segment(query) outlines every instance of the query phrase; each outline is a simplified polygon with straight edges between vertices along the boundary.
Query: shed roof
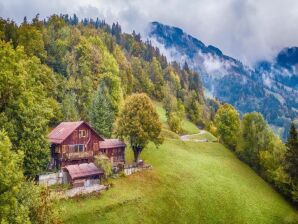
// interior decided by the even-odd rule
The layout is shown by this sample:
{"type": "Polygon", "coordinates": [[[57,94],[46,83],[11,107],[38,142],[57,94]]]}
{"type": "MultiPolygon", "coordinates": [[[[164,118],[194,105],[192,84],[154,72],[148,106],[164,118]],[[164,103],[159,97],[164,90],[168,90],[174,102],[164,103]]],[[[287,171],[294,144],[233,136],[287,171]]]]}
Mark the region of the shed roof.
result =
{"type": "MultiPolygon", "coordinates": [[[[77,128],[84,123],[85,124],[96,133],[92,127],[87,123],[83,121],[78,121],[74,122],[62,122],[56,127],[48,134],[48,138],[50,142],[56,144],[60,144],[69,136],[70,136],[73,131],[77,128]]],[[[98,134],[97,135],[100,137],[98,134]]],[[[103,139],[102,136],[101,138],[103,139]]]]}
{"type": "Polygon", "coordinates": [[[104,173],[102,170],[97,167],[96,167],[94,163],[83,163],[81,164],[71,165],[65,166],[65,168],[68,172],[72,180],[83,178],[85,178],[96,175],[103,175],[104,173]]]}
{"type": "Polygon", "coordinates": [[[105,139],[104,141],[100,143],[100,148],[106,149],[109,148],[113,148],[124,147],[126,146],[124,142],[123,142],[118,139],[105,139]]]}

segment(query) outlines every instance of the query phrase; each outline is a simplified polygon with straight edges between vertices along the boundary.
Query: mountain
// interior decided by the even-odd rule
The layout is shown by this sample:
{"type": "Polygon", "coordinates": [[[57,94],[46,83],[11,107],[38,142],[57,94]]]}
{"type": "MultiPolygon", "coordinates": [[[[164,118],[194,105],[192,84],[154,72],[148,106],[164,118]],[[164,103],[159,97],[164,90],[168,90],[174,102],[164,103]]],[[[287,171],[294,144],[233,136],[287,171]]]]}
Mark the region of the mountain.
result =
{"type": "Polygon", "coordinates": [[[298,48],[296,47],[283,49],[273,61],[261,61],[253,68],[246,65],[240,61],[227,55],[223,54],[221,50],[211,45],[208,46],[199,40],[186,33],[180,28],[164,25],[157,22],[150,23],[150,29],[148,36],[152,43],[160,48],[162,52],[171,60],[179,61],[182,64],[187,63],[189,67],[200,73],[207,95],[215,97],[224,102],[230,103],[234,106],[243,114],[248,112],[257,111],[262,113],[266,119],[277,132],[285,137],[285,130],[287,130],[291,121],[298,117],[298,48]]]}

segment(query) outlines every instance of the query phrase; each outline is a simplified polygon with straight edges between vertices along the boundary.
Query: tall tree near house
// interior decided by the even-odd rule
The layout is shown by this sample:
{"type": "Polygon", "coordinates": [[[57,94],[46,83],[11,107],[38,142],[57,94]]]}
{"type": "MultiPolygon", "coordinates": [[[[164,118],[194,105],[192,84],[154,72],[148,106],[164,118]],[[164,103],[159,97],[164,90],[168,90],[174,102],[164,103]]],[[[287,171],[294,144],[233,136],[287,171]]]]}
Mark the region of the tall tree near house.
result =
{"type": "Polygon", "coordinates": [[[99,81],[99,85],[90,110],[90,118],[92,125],[97,131],[97,132],[101,134],[105,137],[110,137],[112,133],[113,123],[114,125],[115,118],[119,111],[119,108],[123,99],[123,96],[119,78],[109,73],[102,75],[99,81]]]}
{"type": "Polygon", "coordinates": [[[110,102],[112,109],[116,115],[117,113],[118,115],[120,105],[123,99],[123,94],[121,86],[121,82],[119,77],[109,72],[108,73],[102,74],[100,76],[99,82],[99,86],[98,88],[102,90],[104,95],[105,95],[107,100],[110,102]]]}
{"type": "Polygon", "coordinates": [[[51,77],[52,73],[48,73],[48,69],[43,65],[40,62],[36,57],[30,58],[24,53],[23,48],[18,47],[15,51],[10,44],[0,41],[0,59],[1,63],[0,76],[0,128],[6,130],[9,137],[12,143],[13,150],[20,150],[24,152],[24,171],[26,175],[34,176],[40,173],[46,166],[48,162],[49,152],[49,146],[46,137],[48,130],[48,123],[53,116],[53,112],[47,90],[48,80],[45,76],[51,77]]]}
{"type": "Polygon", "coordinates": [[[0,223],[28,224],[34,223],[43,224],[60,224],[61,220],[59,216],[59,211],[56,205],[56,201],[50,193],[48,188],[37,185],[34,182],[28,181],[24,178],[22,164],[24,155],[22,151],[15,152],[11,150],[12,144],[4,131],[0,131],[0,209],[0,223]]]}
{"type": "Polygon", "coordinates": [[[112,108],[111,103],[106,97],[104,93],[104,89],[98,88],[98,90],[94,99],[90,112],[90,118],[92,126],[94,127],[96,131],[105,137],[110,137],[112,132],[112,126],[114,122],[115,118],[115,113],[112,108]]]}
{"type": "Polygon", "coordinates": [[[5,132],[1,131],[0,132],[0,185],[0,223],[26,223],[24,224],[30,223],[29,216],[29,212],[27,208],[22,205],[18,203],[18,195],[21,190],[23,181],[22,164],[23,153],[16,153],[11,150],[11,143],[5,132]]]}
{"type": "Polygon", "coordinates": [[[156,145],[162,144],[162,138],[160,137],[161,129],[161,123],[158,115],[154,106],[149,97],[146,94],[142,93],[140,94],[135,94],[128,97],[125,101],[123,109],[120,112],[119,117],[116,123],[116,135],[121,138],[128,140],[132,148],[134,155],[134,161],[138,163],[139,156],[150,140],[156,145]]]}
{"type": "Polygon", "coordinates": [[[225,104],[219,108],[215,117],[215,124],[217,128],[217,132],[220,138],[220,139],[224,144],[233,149],[236,147],[240,129],[240,121],[239,114],[236,109],[232,106],[228,104],[225,104]]]}
{"type": "Polygon", "coordinates": [[[289,134],[286,145],[287,147],[286,155],[285,156],[286,166],[286,170],[289,175],[295,184],[296,185],[298,185],[298,136],[296,128],[294,123],[292,123],[291,126],[289,133],[289,134]]]}
{"type": "Polygon", "coordinates": [[[65,121],[75,121],[80,120],[80,116],[79,116],[76,104],[76,96],[74,92],[70,92],[65,95],[62,102],[62,111],[64,118],[65,121]]]}

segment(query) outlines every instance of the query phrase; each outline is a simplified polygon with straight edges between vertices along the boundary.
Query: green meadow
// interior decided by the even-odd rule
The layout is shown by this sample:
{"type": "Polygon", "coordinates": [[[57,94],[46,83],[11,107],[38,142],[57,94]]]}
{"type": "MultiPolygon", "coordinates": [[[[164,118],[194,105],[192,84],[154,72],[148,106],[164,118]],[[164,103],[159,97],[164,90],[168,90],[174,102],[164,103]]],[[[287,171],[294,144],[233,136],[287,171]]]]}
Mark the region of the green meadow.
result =
{"type": "MultiPolygon", "coordinates": [[[[112,187],[103,193],[87,197],[61,201],[62,215],[66,223],[152,223],[200,223],[265,224],[298,223],[296,210],[287,202],[268,184],[251,169],[246,165],[237,159],[235,155],[221,144],[213,142],[203,142],[181,141],[177,135],[167,130],[164,123],[164,130],[166,137],[164,143],[158,148],[151,144],[144,150],[141,156],[145,162],[152,165],[152,169],[137,173],[127,177],[120,177],[116,179],[111,179],[112,187]]],[[[195,126],[187,121],[184,127],[187,133],[195,133],[195,126]]],[[[127,159],[132,160],[131,150],[127,149],[127,159]]],[[[163,116],[164,111],[158,106],[159,115],[163,116]]],[[[160,118],[165,123],[165,117],[160,118]]]]}
{"type": "MultiPolygon", "coordinates": [[[[152,144],[144,151],[142,158],[154,167],[150,170],[144,171],[130,176],[112,180],[113,187],[104,193],[83,199],[73,199],[62,202],[63,216],[66,223],[253,223],[257,224],[264,223],[295,223],[295,210],[274,190],[268,184],[246,165],[241,162],[227,149],[218,143],[207,143],[185,142],[167,139],[157,150],[152,144]]],[[[131,158],[130,151],[128,151],[129,157],[131,158]]]]}

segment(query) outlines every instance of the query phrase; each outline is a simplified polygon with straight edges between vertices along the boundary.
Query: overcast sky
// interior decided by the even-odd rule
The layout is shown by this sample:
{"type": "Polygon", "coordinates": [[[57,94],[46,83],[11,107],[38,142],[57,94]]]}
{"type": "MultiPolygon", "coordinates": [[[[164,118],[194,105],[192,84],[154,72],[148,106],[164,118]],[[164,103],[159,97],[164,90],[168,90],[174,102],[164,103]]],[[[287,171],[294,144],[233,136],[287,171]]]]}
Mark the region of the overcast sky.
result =
{"type": "Polygon", "coordinates": [[[251,64],[260,59],[270,59],[280,49],[287,46],[298,46],[298,0],[148,0],[47,0],[0,0],[0,16],[5,18],[9,17],[17,21],[22,21],[24,16],[32,19],[38,12],[43,17],[56,13],[66,13],[71,14],[75,13],[80,17],[98,17],[104,19],[110,23],[115,21],[119,21],[125,31],[131,32],[134,29],[142,33],[149,21],[159,21],[166,24],[180,27],[190,34],[201,40],[206,44],[211,44],[218,47],[226,54],[237,58],[247,63],[251,64]]]}

